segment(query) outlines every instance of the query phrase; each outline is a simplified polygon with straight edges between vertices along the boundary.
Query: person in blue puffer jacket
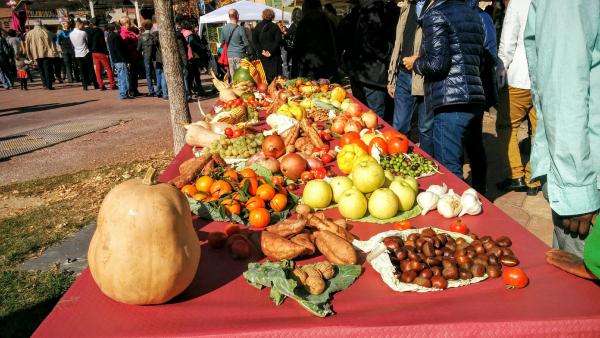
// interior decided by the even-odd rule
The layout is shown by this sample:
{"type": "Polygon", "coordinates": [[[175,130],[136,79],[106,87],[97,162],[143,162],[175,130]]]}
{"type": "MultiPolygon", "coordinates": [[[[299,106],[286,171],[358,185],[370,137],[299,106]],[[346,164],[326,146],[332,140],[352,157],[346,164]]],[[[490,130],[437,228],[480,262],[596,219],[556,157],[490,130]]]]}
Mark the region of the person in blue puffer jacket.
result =
{"type": "MultiPolygon", "coordinates": [[[[414,69],[417,74],[424,76],[425,98],[426,106],[434,112],[433,140],[434,144],[434,158],[459,177],[463,179],[463,143],[469,144],[467,150],[472,166],[482,165],[486,162],[484,149],[480,138],[469,136],[469,130],[476,130],[486,103],[486,99],[481,77],[484,54],[484,29],[479,15],[462,0],[434,0],[422,13],[419,19],[423,33],[423,40],[419,56],[408,57],[403,59],[406,69],[414,69]]],[[[473,181],[473,187],[481,192],[485,192],[485,177],[482,181],[473,181]]]]}

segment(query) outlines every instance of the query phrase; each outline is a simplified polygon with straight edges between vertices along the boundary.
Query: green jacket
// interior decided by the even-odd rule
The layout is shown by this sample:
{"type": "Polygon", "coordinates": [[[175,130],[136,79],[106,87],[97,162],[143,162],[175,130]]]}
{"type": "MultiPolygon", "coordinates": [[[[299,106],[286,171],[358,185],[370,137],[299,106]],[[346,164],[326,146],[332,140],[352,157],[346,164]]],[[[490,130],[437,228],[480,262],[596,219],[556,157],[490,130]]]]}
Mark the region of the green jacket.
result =
{"type": "Polygon", "coordinates": [[[600,278],[600,216],[598,216],[594,225],[585,241],[584,250],[584,261],[585,265],[596,277],[600,278]]]}
{"type": "Polygon", "coordinates": [[[537,178],[546,175],[550,206],[554,211],[563,216],[587,213],[600,209],[600,0],[533,0],[529,12],[524,38],[532,87],[533,100],[537,111],[538,121],[531,157],[532,177],[537,178]]]}

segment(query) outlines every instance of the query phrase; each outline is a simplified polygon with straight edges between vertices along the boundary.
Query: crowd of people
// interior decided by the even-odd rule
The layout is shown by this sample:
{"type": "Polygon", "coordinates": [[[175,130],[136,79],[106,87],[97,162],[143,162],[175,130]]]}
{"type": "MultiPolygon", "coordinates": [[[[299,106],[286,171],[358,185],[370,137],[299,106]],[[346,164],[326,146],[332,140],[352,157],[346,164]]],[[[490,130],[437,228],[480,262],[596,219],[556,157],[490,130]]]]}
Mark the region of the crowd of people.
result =
{"type": "MultiPolygon", "coordinates": [[[[348,77],[354,96],[383,118],[389,118],[396,129],[407,135],[412,130],[413,113],[416,113],[419,146],[460,178],[466,156],[470,161],[472,186],[484,195],[487,190],[487,159],[482,138],[483,113],[496,106],[498,137],[506,147],[501,154],[486,154],[504,158],[508,168],[507,178],[496,185],[504,191],[526,191],[529,196],[542,191],[552,207],[555,225],[553,246],[566,251],[553,251],[548,254],[548,262],[585,278],[594,278],[600,274],[600,230],[588,237],[600,207],[600,152],[592,150],[600,147],[600,0],[549,1],[537,0],[502,0],[505,10],[501,32],[489,12],[481,9],[479,0],[361,0],[343,17],[337,16],[335,8],[318,0],[305,0],[301,8],[294,9],[290,27],[275,21],[274,11],[267,9],[262,14],[262,20],[255,25],[241,23],[237,10],[229,10],[229,23],[223,27],[220,39],[222,48],[219,62],[233,76],[243,58],[261,60],[268,82],[280,75],[338,81],[348,77]],[[517,137],[518,128],[526,119],[529,123],[529,139],[533,146],[531,161],[523,163],[517,137]],[[596,268],[591,273],[586,269],[593,264],[596,268]],[[584,246],[586,238],[594,244],[584,246]],[[585,248],[586,266],[582,260],[585,248]]],[[[118,24],[109,24],[104,33],[97,28],[95,20],[63,23],[63,28],[56,36],[39,25],[27,33],[23,51],[13,31],[0,41],[0,80],[11,85],[9,48],[14,48],[16,76],[26,83],[32,61],[39,67],[44,86],[51,90],[53,80],[82,81],[84,91],[90,84],[104,90],[101,68],[106,70],[111,90],[118,88],[122,99],[137,96],[137,75],[144,70],[148,84],[148,95],[168,98],[158,38],[159,28],[151,21],[145,21],[139,30],[127,17],[118,24]]],[[[176,28],[187,94],[204,95],[200,79],[201,68],[208,68],[208,48],[196,25],[180,20],[176,28]]]]}
{"type": "MultiPolygon", "coordinates": [[[[145,96],[158,97],[168,101],[168,91],[163,69],[159,38],[160,30],[158,24],[151,20],[144,20],[138,28],[129,17],[122,17],[118,23],[108,23],[102,30],[98,25],[98,19],[82,20],[71,17],[62,20],[60,30],[56,34],[51,27],[44,27],[40,21],[33,21],[33,28],[20,36],[12,29],[5,34],[9,37],[0,39],[0,80],[5,89],[11,89],[18,78],[21,83],[21,89],[26,90],[28,81],[33,81],[30,71],[33,65],[37,66],[44,90],[54,90],[53,83],[81,83],[83,90],[87,90],[91,87],[100,90],[118,90],[120,99],[131,99],[141,95],[138,89],[138,78],[145,75],[148,91],[145,96]],[[105,86],[104,74],[108,83],[105,86]]],[[[175,28],[181,59],[184,66],[183,78],[188,99],[198,96],[209,96],[211,92],[203,88],[199,75],[208,68],[208,43],[198,35],[198,25],[187,19],[181,19],[175,28]]]]}

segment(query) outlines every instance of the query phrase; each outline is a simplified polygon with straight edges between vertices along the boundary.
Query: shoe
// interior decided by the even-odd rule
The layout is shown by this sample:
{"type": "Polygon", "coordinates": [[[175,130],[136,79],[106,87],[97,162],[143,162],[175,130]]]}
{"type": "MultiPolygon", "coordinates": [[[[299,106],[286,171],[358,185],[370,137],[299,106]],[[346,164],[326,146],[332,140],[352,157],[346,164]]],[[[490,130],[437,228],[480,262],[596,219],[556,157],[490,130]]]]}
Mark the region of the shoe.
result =
{"type": "Polygon", "coordinates": [[[84,91],[88,91],[88,87],[86,86],[84,86],[83,89],[84,91]]]}
{"type": "Polygon", "coordinates": [[[168,96],[164,96],[163,99],[165,101],[169,101],[169,97],[168,96]]]}
{"type": "Polygon", "coordinates": [[[108,89],[104,86],[102,86],[101,88],[100,86],[100,91],[104,91],[108,89]]]}
{"type": "Polygon", "coordinates": [[[162,94],[157,94],[156,97],[158,98],[162,98],[162,94]]]}
{"type": "Polygon", "coordinates": [[[144,96],[149,97],[153,97],[156,95],[153,93],[148,93],[144,96]]]}
{"type": "Polygon", "coordinates": [[[523,192],[527,190],[527,186],[526,185],[523,177],[515,179],[510,179],[508,178],[501,182],[497,183],[497,185],[496,185],[499,190],[523,192]]]}
{"type": "Polygon", "coordinates": [[[118,86],[114,85],[116,86],[113,86],[109,89],[114,90],[118,90],[118,86]]]}
{"type": "Polygon", "coordinates": [[[541,187],[540,186],[536,186],[534,187],[528,186],[526,191],[527,196],[536,196],[541,189],[541,187]]]}

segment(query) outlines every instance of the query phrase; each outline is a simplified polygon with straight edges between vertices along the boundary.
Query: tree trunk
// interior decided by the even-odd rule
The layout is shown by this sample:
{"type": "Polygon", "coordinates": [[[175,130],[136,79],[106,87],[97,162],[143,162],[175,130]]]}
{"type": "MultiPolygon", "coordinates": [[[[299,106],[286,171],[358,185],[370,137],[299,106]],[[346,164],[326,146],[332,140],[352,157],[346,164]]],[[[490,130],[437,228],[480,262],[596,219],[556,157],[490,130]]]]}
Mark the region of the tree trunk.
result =
{"type": "Polygon", "coordinates": [[[174,147],[174,152],[176,155],[185,144],[185,129],[183,125],[191,122],[191,117],[187,100],[183,78],[183,65],[180,57],[176,34],[174,29],[175,25],[174,21],[173,12],[172,0],[154,0],[156,17],[160,28],[159,39],[163,62],[164,74],[167,84],[168,91],[174,147]]]}

